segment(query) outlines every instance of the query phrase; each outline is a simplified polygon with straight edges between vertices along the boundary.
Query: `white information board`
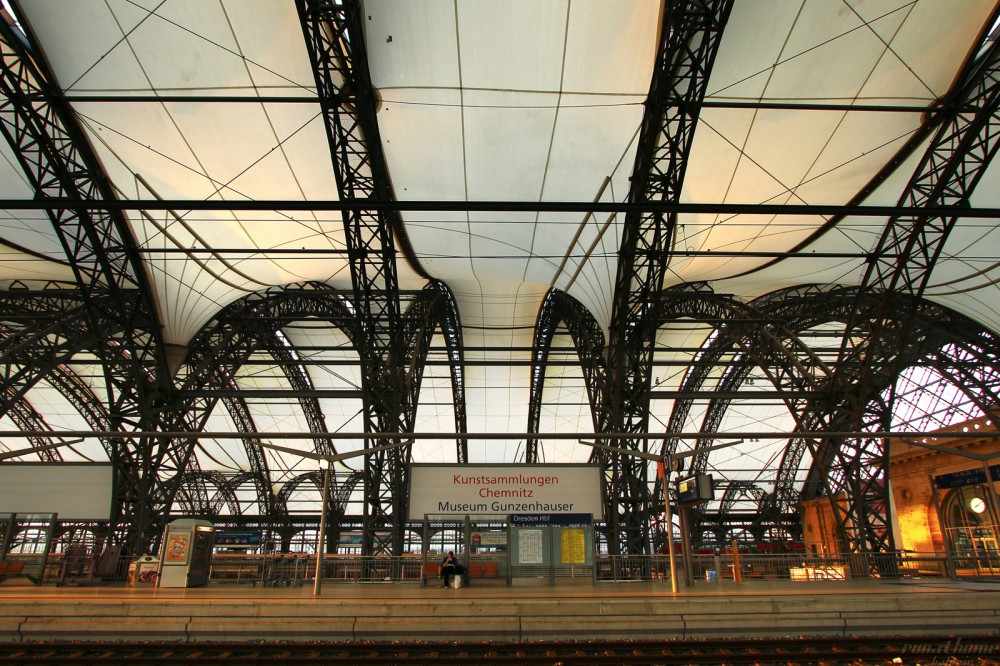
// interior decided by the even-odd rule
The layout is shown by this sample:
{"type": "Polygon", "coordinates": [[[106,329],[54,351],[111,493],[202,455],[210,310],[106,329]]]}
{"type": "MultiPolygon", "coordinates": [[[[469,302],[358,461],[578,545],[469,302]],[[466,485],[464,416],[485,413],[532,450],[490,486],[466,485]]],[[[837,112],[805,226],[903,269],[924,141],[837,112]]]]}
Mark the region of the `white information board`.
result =
{"type": "Polygon", "coordinates": [[[535,564],[544,564],[543,530],[539,529],[519,529],[518,554],[518,558],[517,563],[522,565],[535,564]]]}
{"type": "Polygon", "coordinates": [[[599,467],[595,465],[548,465],[503,464],[476,465],[415,464],[411,466],[409,519],[422,520],[424,515],[451,514],[484,515],[537,513],[552,514],[570,513],[592,514],[595,520],[604,519],[599,467]]]}

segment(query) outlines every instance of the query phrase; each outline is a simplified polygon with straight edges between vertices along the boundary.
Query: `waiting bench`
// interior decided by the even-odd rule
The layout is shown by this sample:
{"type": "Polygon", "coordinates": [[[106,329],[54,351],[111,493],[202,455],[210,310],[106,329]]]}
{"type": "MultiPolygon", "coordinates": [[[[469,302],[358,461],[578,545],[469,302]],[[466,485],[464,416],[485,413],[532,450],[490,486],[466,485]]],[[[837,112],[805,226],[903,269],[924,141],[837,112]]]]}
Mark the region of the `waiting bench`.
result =
{"type": "Polygon", "coordinates": [[[443,580],[440,576],[440,565],[434,562],[425,562],[423,569],[423,582],[424,586],[430,585],[432,581],[437,580],[443,587],[443,580]]]}
{"type": "MultiPolygon", "coordinates": [[[[464,579],[466,584],[472,579],[479,578],[499,578],[500,574],[498,562],[492,561],[472,561],[466,567],[466,571],[464,575],[464,579]]],[[[440,580],[440,565],[435,562],[425,562],[423,569],[423,581],[425,586],[435,579],[440,580]]]]}
{"type": "Polygon", "coordinates": [[[24,561],[15,560],[13,561],[0,561],[0,579],[7,577],[18,576],[23,575],[23,571],[25,563],[24,561]]]}
{"type": "Polygon", "coordinates": [[[499,566],[497,562],[493,561],[477,561],[470,563],[467,569],[469,576],[475,578],[495,578],[499,577],[499,566]]]}

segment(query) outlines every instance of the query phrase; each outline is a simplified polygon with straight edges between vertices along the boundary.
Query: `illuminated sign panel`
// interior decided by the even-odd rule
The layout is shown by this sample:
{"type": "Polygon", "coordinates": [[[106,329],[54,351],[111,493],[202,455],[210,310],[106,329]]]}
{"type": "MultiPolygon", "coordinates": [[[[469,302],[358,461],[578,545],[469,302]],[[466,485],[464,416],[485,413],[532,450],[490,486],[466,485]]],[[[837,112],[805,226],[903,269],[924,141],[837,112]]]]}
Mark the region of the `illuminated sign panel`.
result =
{"type": "Polygon", "coordinates": [[[604,517],[599,467],[592,465],[452,465],[414,464],[411,469],[410,508],[409,516],[411,520],[421,520],[425,514],[455,514],[486,515],[540,513],[548,514],[581,513],[593,514],[596,521],[604,517]]]}
{"type": "Polygon", "coordinates": [[[681,506],[686,506],[701,503],[713,499],[714,495],[713,479],[711,475],[703,474],[699,474],[694,476],[678,480],[676,483],[677,503],[681,506]]]}

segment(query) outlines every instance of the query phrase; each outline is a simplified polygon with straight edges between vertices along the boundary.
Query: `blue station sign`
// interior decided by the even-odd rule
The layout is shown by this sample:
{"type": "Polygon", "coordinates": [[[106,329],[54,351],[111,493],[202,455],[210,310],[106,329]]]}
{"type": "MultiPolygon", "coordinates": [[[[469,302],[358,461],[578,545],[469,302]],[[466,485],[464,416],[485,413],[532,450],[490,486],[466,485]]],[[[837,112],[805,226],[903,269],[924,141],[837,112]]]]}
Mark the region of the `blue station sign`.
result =
{"type": "Polygon", "coordinates": [[[216,531],[214,542],[215,546],[238,547],[252,547],[259,546],[261,542],[261,536],[260,532],[250,531],[216,531]]]}
{"type": "MultiPolygon", "coordinates": [[[[939,489],[950,489],[974,485],[981,485],[986,483],[986,476],[983,467],[966,470],[940,475],[934,477],[935,486],[939,489]]],[[[990,475],[993,481],[1000,481],[1000,465],[994,465],[990,467],[990,475]]]]}
{"type": "Polygon", "coordinates": [[[587,526],[592,524],[593,520],[592,514],[586,513],[567,513],[565,514],[510,514],[509,519],[511,527],[526,526],[544,526],[548,525],[563,526],[587,526]]]}

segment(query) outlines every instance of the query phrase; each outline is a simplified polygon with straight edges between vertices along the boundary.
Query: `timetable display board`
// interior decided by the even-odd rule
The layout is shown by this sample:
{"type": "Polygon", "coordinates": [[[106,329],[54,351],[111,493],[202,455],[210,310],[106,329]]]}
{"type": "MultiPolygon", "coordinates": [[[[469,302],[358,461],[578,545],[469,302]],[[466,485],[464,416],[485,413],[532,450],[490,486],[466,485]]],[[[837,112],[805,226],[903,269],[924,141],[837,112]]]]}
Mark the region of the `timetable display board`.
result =
{"type": "Polygon", "coordinates": [[[512,564],[518,566],[543,565],[593,565],[594,542],[592,522],[593,518],[591,514],[527,514],[525,515],[510,515],[509,520],[512,548],[512,564]]]}
{"type": "Polygon", "coordinates": [[[544,564],[548,563],[548,550],[546,546],[546,531],[542,528],[521,528],[516,531],[517,551],[516,563],[522,565],[544,564]]]}
{"type": "Polygon", "coordinates": [[[566,527],[559,530],[559,551],[560,555],[559,560],[561,564],[587,564],[589,559],[587,546],[586,531],[584,528],[576,528],[566,527]]]}

